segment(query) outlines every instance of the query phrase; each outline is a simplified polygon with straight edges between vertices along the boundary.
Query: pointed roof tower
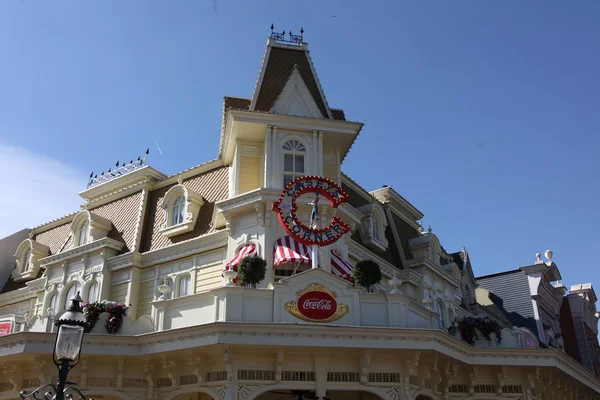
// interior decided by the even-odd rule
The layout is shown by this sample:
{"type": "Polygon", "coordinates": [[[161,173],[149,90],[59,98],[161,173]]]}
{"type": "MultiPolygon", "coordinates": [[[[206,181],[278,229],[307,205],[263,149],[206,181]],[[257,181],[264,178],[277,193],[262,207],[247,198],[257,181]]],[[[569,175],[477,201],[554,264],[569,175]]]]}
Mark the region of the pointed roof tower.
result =
{"type": "Polygon", "coordinates": [[[288,96],[297,97],[305,110],[318,110],[318,115],[309,115],[326,119],[337,119],[334,115],[343,119],[343,112],[333,113],[328,104],[318,78],[308,50],[308,44],[303,41],[303,29],[300,35],[294,35],[289,31],[289,39],[286,39],[286,32],[279,33],[272,31],[275,27],[271,26],[271,35],[268,40],[259,75],[249,108],[250,111],[258,111],[280,113],[285,113],[275,107],[276,103],[280,103],[283,98],[288,96]],[[298,94],[291,93],[294,88],[298,88],[298,94]]]}

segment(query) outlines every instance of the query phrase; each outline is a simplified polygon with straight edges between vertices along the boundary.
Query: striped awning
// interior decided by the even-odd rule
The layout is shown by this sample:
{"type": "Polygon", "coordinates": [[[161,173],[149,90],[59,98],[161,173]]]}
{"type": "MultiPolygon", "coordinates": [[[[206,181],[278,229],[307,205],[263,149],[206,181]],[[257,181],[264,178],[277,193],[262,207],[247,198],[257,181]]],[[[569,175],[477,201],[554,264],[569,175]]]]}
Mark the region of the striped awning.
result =
{"type": "Polygon", "coordinates": [[[228,270],[231,269],[235,271],[238,271],[238,266],[242,259],[247,256],[253,256],[257,255],[257,247],[255,244],[249,243],[240,248],[237,253],[230,261],[230,262],[225,265],[224,270],[228,270]]]}
{"type": "Polygon", "coordinates": [[[331,249],[331,272],[335,275],[349,281],[353,283],[355,281],[352,277],[352,265],[343,259],[335,249],[331,249]]]}
{"type": "Polygon", "coordinates": [[[311,247],[295,241],[288,236],[286,236],[277,240],[274,244],[274,267],[285,263],[304,264],[312,265],[311,256],[311,247]]]}

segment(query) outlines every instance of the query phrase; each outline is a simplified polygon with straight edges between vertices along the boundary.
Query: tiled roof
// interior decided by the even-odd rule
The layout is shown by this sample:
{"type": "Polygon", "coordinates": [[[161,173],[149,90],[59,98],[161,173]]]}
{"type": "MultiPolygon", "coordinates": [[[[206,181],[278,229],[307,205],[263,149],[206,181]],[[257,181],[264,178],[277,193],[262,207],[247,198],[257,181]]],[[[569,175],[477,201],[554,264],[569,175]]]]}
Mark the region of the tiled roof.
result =
{"type": "Polygon", "coordinates": [[[152,191],[149,195],[148,204],[148,208],[144,225],[144,236],[142,239],[142,245],[141,252],[145,252],[162,248],[183,241],[213,232],[215,230],[211,225],[215,203],[228,197],[228,167],[222,166],[184,180],[183,183],[187,188],[201,195],[205,202],[201,208],[193,231],[169,238],[163,235],[159,232],[165,222],[165,216],[162,207],[162,201],[166,193],[173,185],[168,186],[152,191]]]}
{"type": "Polygon", "coordinates": [[[230,109],[235,109],[248,110],[250,105],[251,101],[250,99],[234,97],[225,96],[224,99],[224,104],[223,108],[225,112],[226,111],[230,109]]]}
{"type": "Polygon", "coordinates": [[[404,254],[406,259],[409,260],[413,258],[411,251],[410,252],[409,240],[420,236],[417,230],[406,222],[401,218],[392,212],[393,217],[396,228],[404,254]]]}
{"type": "Polygon", "coordinates": [[[346,121],[346,118],[343,110],[337,109],[330,109],[334,120],[341,120],[346,121]]]}
{"type": "Polygon", "coordinates": [[[327,108],[325,102],[320,93],[316,79],[311,69],[307,51],[277,47],[272,47],[270,52],[265,71],[256,101],[255,110],[262,111],[269,111],[275,103],[275,101],[283,89],[295,66],[297,66],[301,76],[319,109],[324,118],[328,118],[327,108]]]}
{"type": "Polygon", "coordinates": [[[138,220],[138,214],[141,198],[141,191],[134,194],[117,200],[93,209],[89,209],[90,212],[105,218],[112,222],[112,228],[108,235],[108,237],[127,244],[121,251],[123,253],[134,250],[134,241],[135,231],[138,220]]]}
{"type": "Polygon", "coordinates": [[[40,233],[34,236],[33,240],[50,248],[51,254],[56,254],[61,251],[61,249],[65,243],[68,238],[69,234],[71,233],[70,228],[71,223],[69,222],[40,233]]]}

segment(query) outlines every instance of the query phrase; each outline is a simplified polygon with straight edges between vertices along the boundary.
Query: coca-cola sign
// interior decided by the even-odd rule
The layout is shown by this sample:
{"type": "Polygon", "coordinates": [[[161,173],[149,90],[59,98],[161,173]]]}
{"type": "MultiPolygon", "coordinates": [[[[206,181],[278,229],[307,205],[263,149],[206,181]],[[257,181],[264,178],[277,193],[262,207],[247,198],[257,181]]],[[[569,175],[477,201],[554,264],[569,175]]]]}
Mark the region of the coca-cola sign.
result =
{"type": "Polygon", "coordinates": [[[292,301],[285,304],[286,311],[300,319],[313,322],[327,322],[337,320],[349,312],[348,307],[344,304],[338,304],[336,299],[337,295],[322,285],[313,284],[307,288],[297,293],[298,297],[297,302],[292,301]]]}

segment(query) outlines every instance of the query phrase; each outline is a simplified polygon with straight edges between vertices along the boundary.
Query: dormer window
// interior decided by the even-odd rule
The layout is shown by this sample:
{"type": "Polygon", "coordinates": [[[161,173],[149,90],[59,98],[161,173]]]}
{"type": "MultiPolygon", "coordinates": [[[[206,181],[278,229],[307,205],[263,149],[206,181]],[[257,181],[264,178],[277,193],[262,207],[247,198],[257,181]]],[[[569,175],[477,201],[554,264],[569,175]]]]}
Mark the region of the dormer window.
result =
{"type": "Polygon", "coordinates": [[[14,256],[16,261],[17,266],[12,273],[12,276],[15,281],[27,280],[35,278],[39,272],[40,266],[39,259],[49,256],[50,252],[48,247],[29,239],[25,239],[19,246],[14,256]]]}
{"type": "Polygon", "coordinates": [[[306,148],[300,141],[296,140],[289,140],[283,144],[284,160],[284,187],[298,177],[303,176],[305,172],[305,160],[306,148]]]}
{"type": "Polygon", "coordinates": [[[182,195],[175,200],[173,207],[172,214],[172,220],[171,225],[175,225],[183,223],[184,216],[185,212],[185,199],[182,195]]]}
{"type": "Polygon", "coordinates": [[[107,219],[85,209],[75,216],[71,224],[71,230],[73,238],[73,247],[83,246],[94,241],[107,237],[108,233],[112,228],[112,223],[107,219]]]}
{"type": "Polygon", "coordinates": [[[31,250],[29,247],[25,253],[25,254],[22,259],[23,271],[27,271],[31,269],[30,258],[31,254],[31,250]]]}
{"type": "Polygon", "coordinates": [[[375,250],[384,251],[388,248],[388,241],[385,235],[385,230],[387,226],[387,220],[382,206],[377,202],[365,205],[357,209],[363,214],[360,227],[360,234],[365,244],[375,250]]]}
{"type": "Polygon", "coordinates": [[[164,211],[164,223],[160,232],[167,237],[171,237],[185,233],[193,230],[201,207],[204,203],[203,197],[187,188],[180,180],[178,184],[170,188],[165,195],[162,202],[162,207],[164,211]]]}
{"type": "Polygon", "coordinates": [[[88,221],[84,221],[81,226],[80,230],[79,231],[79,235],[78,246],[82,245],[87,244],[89,235],[89,223],[88,221]]]}
{"type": "Polygon", "coordinates": [[[380,240],[379,228],[379,224],[375,218],[373,218],[371,219],[372,227],[372,235],[374,239],[379,240],[380,240]]]}

